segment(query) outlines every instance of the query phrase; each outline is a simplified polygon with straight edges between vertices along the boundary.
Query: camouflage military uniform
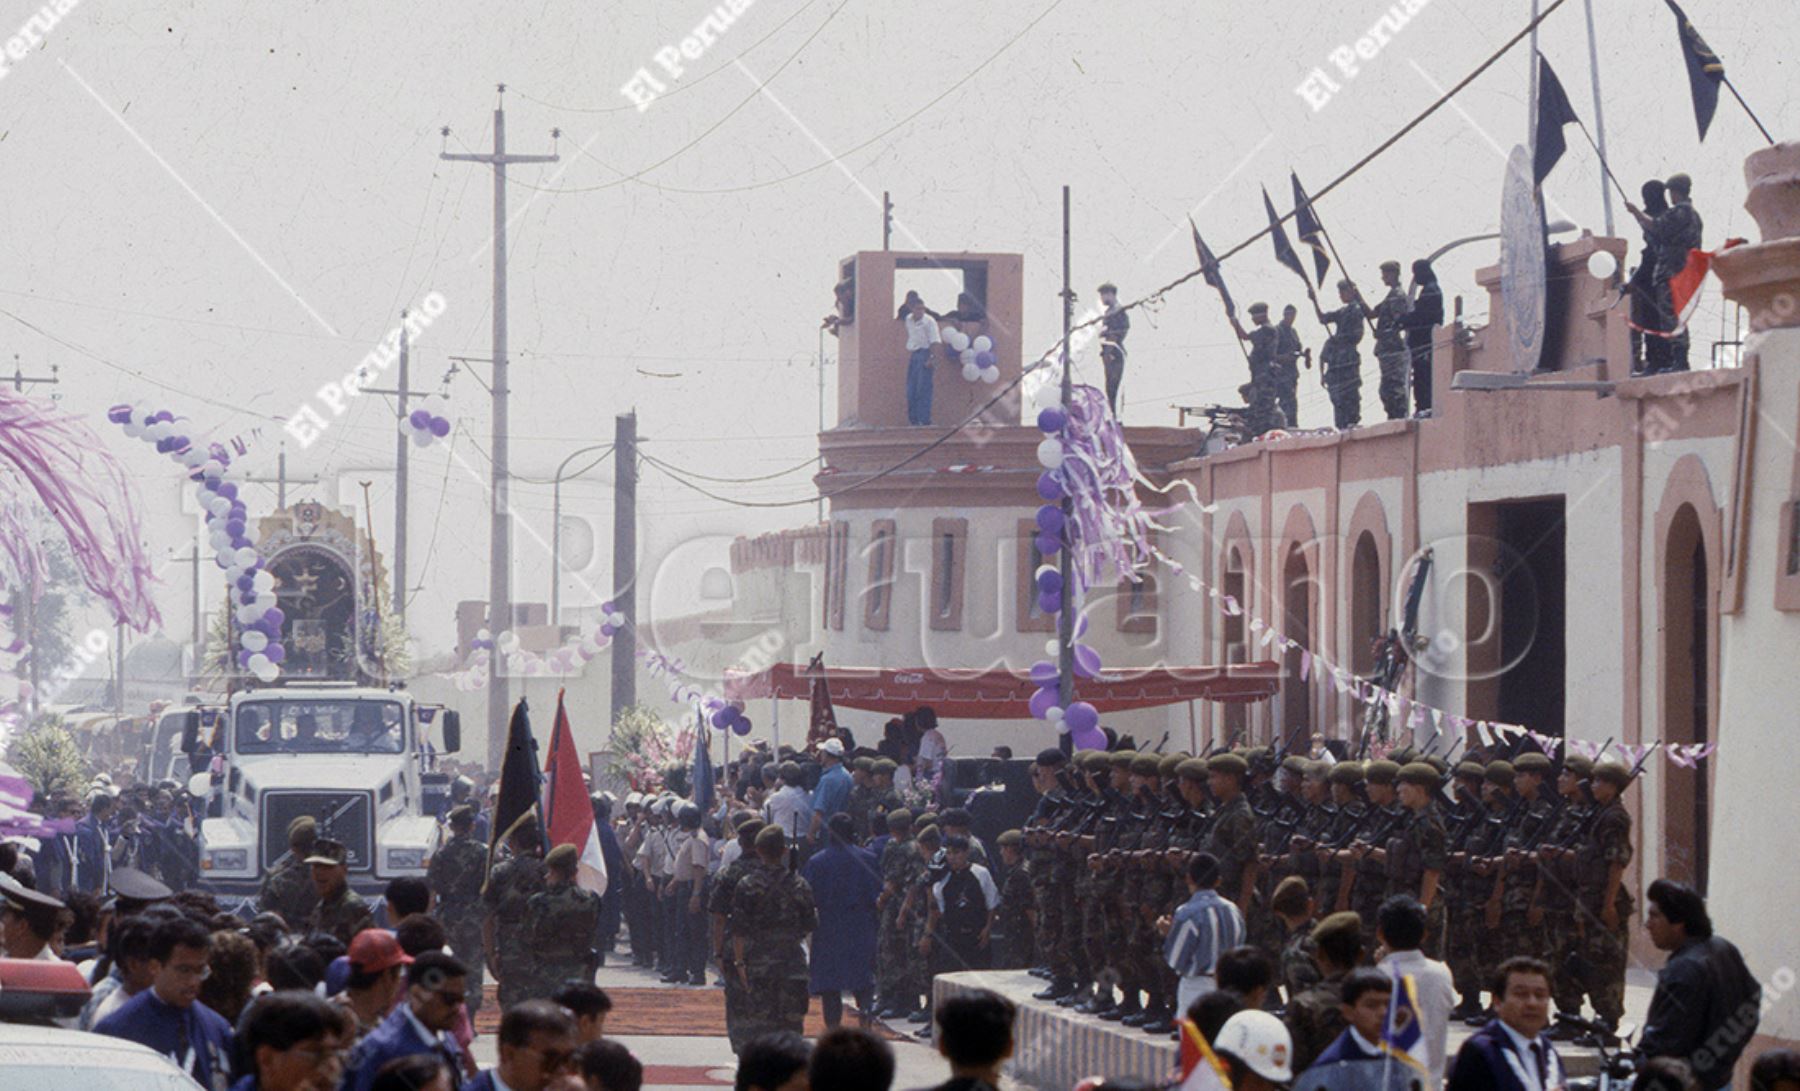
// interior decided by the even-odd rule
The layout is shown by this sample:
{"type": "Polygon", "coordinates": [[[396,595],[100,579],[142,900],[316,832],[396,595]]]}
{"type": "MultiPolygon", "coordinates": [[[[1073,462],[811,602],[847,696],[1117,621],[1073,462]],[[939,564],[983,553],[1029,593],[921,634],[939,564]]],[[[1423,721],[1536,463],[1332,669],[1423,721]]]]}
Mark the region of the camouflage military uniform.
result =
{"type": "Polygon", "coordinates": [[[1361,386],[1359,345],[1362,338],[1365,312],[1361,302],[1353,300],[1336,310],[1323,313],[1324,320],[1334,328],[1320,352],[1322,376],[1333,405],[1335,427],[1339,429],[1352,428],[1360,423],[1360,392],[1361,386]]]}
{"type": "Polygon", "coordinates": [[[877,798],[872,788],[866,784],[855,784],[846,799],[845,810],[852,820],[854,835],[858,842],[866,842],[872,835],[872,821],[877,798]]]}
{"type": "MultiPolygon", "coordinates": [[[[1345,908],[1356,912],[1363,923],[1362,937],[1365,951],[1374,951],[1377,941],[1376,929],[1380,907],[1387,895],[1388,878],[1385,865],[1376,862],[1364,853],[1345,863],[1340,880],[1340,898],[1342,898],[1342,883],[1351,883],[1345,908]]],[[[1367,839],[1359,838],[1358,844],[1370,847],[1385,847],[1393,830],[1406,820],[1404,808],[1396,803],[1377,809],[1379,813],[1371,816],[1366,827],[1367,839]]],[[[1317,907],[1322,913],[1331,908],[1323,905],[1317,907]]]]}
{"type": "Polygon", "coordinates": [[[759,863],[745,872],[733,892],[734,943],[742,942],[747,1004],[740,1023],[746,1038],[774,1031],[802,1032],[809,1001],[807,960],[802,941],[817,927],[816,907],[810,885],[783,865],[759,863]]]}
{"type": "Polygon", "coordinates": [[[723,977],[727,1035],[735,1054],[749,1038],[741,1030],[747,995],[736,971],[733,943],[734,925],[731,914],[737,885],[752,867],[758,866],[759,862],[752,851],[747,850],[718,872],[709,894],[708,912],[724,919],[723,936],[723,953],[720,960],[720,970],[723,977]]]}
{"type": "MultiPolygon", "coordinates": [[[[1554,859],[1535,859],[1538,875],[1532,907],[1541,913],[1541,923],[1530,927],[1544,935],[1553,973],[1553,996],[1558,1012],[1580,1016],[1585,990],[1582,975],[1571,969],[1571,960],[1579,966],[1582,935],[1576,919],[1576,878],[1574,861],[1560,856],[1554,859]]],[[[1550,846],[1569,845],[1591,811],[1592,803],[1579,801],[1565,805],[1561,815],[1544,840],[1550,846]]]]}
{"type": "Polygon", "coordinates": [[[443,924],[453,953],[469,969],[468,1008],[472,1014],[480,1009],[485,975],[485,957],[483,951],[481,889],[485,877],[487,857],[487,848],[469,836],[458,836],[442,846],[429,862],[427,880],[436,896],[436,915],[443,924]]]}
{"type": "Polygon", "coordinates": [[[994,934],[991,938],[994,969],[1025,969],[1035,965],[1036,945],[1032,920],[1035,903],[1034,881],[1027,864],[1022,861],[1008,870],[1000,884],[1000,906],[994,934]]]}
{"type": "Polygon", "coordinates": [[[923,867],[914,840],[893,838],[884,847],[880,864],[886,898],[881,907],[877,947],[877,986],[884,1008],[905,1005],[909,1013],[920,1002],[917,994],[907,995],[909,959],[904,949],[907,933],[899,921],[914,874],[923,867]]]}
{"type": "Polygon", "coordinates": [[[1549,938],[1544,929],[1531,926],[1528,920],[1538,870],[1532,856],[1517,854],[1537,840],[1545,823],[1550,822],[1554,809],[1552,804],[1540,795],[1536,800],[1523,800],[1504,842],[1500,881],[1502,885],[1500,919],[1492,949],[1484,953],[1484,963],[1490,970],[1507,957],[1518,953],[1548,960],[1551,954],[1549,938]]]}
{"type": "Polygon", "coordinates": [[[1321,976],[1313,956],[1316,949],[1310,934],[1315,922],[1310,919],[1287,931],[1281,942],[1278,969],[1280,976],[1279,982],[1290,1004],[1307,990],[1318,984],[1321,976]]]}
{"type": "Polygon", "coordinates": [[[571,881],[550,885],[527,898],[522,930],[528,941],[526,980],[518,994],[522,999],[546,999],[570,980],[592,984],[596,963],[592,942],[599,924],[601,905],[599,896],[571,881]]]}
{"type": "Polygon", "coordinates": [[[545,888],[545,869],[542,859],[532,854],[507,859],[493,868],[483,895],[486,913],[496,919],[494,963],[499,980],[498,999],[502,1010],[527,997],[535,962],[529,948],[530,938],[525,929],[525,911],[530,898],[545,888]]]}
{"type": "Polygon", "coordinates": [[[347,945],[357,933],[374,925],[372,913],[364,899],[346,886],[337,897],[318,903],[308,922],[308,931],[314,933],[323,932],[334,936],[347,945]]]}
{"type": "Polygon", "coordinates": [[[1479,964],[1479,951],[1487,901],[1493,886],[1493,875],[1478,874],[1474,856],[1479,855],[1488,830],[1490,813],[1484,804],[1475,801],[1463,820],[1465,824],[1458,832],[1456,852],[1447,854],[1440,885],[1440,900],[1445,904],[1444,959],[1451,972],[1457,994],[1471,1002],[1480,995],[1484,983],[1479,964]]]}
{"type": "MultiPolygon", "coordinates": [[[[1441,887],[1442,873],[1446,863],[1446,837],[1444,827],[1433,803],[1429,803],[1414,814],[1400,833],[1389,839],[1387,864],[1390,881],[1389,894],[1404,894],[1421,899],[1424,872],[1439,871],[1441,887]]],[[[1439,889],[1427,909],[1427,932],[1421,948],[1430,958],[1440,957],[1445,929],[1445,890],[1439,889]]]]}
{"type": "Polygon", "coordinates": [[[1056,817],[1050,798],[1045,797],[1027,824],[1024,839],[1025,870],[1028,876],[1036,910],[1034,937],[1036,945],[1034,964],[1049,968],[1055,981],[1064,981],[1073,978],[1073,967],[1067,942],[1061,900],[1054,882],[1057,854],[1047,828],[1056,817]]]}
{"type": "Polygon", "coordinates": [[[1345,975],[1340,973],[1318,980],[1316,984],[1302,992],[1288,1004],[1285,1018],[1292,1040],[1292,1065],[1294,1072],[1302,1071],[1314,1061],[1347,1026],[1341,1011],[1342,988],[1345,975]]]}
{"type": "Polygon", "coordinates": [[[286,860],[266,876],[260,888],[257,903],[259,911],[279,913],[291,928],[298,928],[310,921],[319,899],[311,880],[310,868],[299,856],[290,855],[286,860]]]}
{"type": "MultiPolygon", "coordinates": [[[[1248,800],[1240,793],[1220,809],[1213,819],[1201,849],[1218,859],[1220,866],[1218,889],[1220,895],[1235,903],[1239,900],[1245,869],[1255,867],[1257,860],[1257,822],[1248,800]]],[[[1247,912],[1249,907],[1240,905],[1239,910],[1247,912]]]]}
{"type": "Polygon", "coordinates": [[[1393,286],[1373,309],[1375,324],[1374,352],[1378,359],[1380,372],[1379,395],[1388,419],[1402,419],[1408,415],[1408,386],[1410,357],[1404,341],[1403,321],[1411,309],[1407,299],[1398,286],[1393,286]]]}
{"type": "Polygon", "coordinates": [[[1634,904],[1626,885],[1622,880],[1614,898],[1618,924],[1609,930],[1601,920],[1609,868],[1628,865],[1632,857],[1631,818],[1620,800],[1615,799],[1602,807],[1577,850],[1576,861],[1584,987],[1600,1020],[1614,1026],[1623,1015],[1624,977],[1628,952],[1628,931],[1634,904]]]}

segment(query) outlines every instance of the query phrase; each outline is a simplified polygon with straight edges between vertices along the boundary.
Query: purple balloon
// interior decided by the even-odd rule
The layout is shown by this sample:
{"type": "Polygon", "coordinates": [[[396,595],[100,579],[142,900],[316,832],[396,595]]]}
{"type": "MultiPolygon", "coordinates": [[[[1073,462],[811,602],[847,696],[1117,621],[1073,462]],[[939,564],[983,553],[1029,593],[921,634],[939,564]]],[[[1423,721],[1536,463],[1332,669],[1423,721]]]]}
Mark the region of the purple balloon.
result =
{"type": "Polygon", "coordinates": [[[752,722],[747,718],[741,717],[732,722],[731,729],[737,736],[744,736],[749,734],[752,729],[752,722]]]}
{"type": "Polygon", "coordinates": [[[1040,411],[1037,420],[1037,424],[1040,430],[1046,433],[1055,433],[1060,431],[1066,423],[1066,416],[1062,409],[1055,407],[1048,407],[1040,411]]]}
{"type": "Polygon", "coordinates": [[[229,508],[227,514],[228,518],[233,519],[245,520],[247,517],[247,507],[242,501],[234,499],[229,508]]]}
{"type": "Polygon", "coordinates": [[[617,627],[609,622],[601,624],[601,632],[603,636],[610,638],[616,635],[617,627]]]}
{"type": "Polygon", "coordinates": [[[430,430],[432,435],[438,438],[447,437],[451,430],[451,423],[448,419],[440,417],[432,417],[430,424],[430,430]]]}
{"type": "Polygon", "coordinates": [[[150,419],[151,422],[174,422],[175,416],[170,410],[162,410],[153,415],[150,419]]]}
{"type": "Polygon", "coordinates": [[[188,449],[191,445],[190,437],[182,436],[172,437],[173,447],[171,449],[177,452],[182,452],[188,449]]]}
{"type": "Polygon", "coordinates": [[[1082,750],[1104,750],[1107,744],[1105,734],[1097,727],[1091,727],[1084,729],[1070,728],[1071,742],[1075,749],[1082,750]]]}
{"type": "Polygon", "coordinates": [[[123,424],[129,422],[132,416],[132,407],[128,405],[116,405],[110,409],[107,414],[109,421],[118,424],[123,424]]]}
{"type": "Polygon", "coordinates": [[[272,662],[278,664],[284,661],[286,653],[284,645],[280,643],[270,643],[265,647],[264,652],[265,656],[272,662]]]}
{"type": "Polygon", "coordinates": [[[1065,718],[1072,732],[1082,731],[1094,728],[1098,723],[1098,713],[1092,704],[1084,701],[1078,701],[1073,703],[1068,707],[1065,718]]]}
{"type": "Polygon", "coordinates": [[[1041,556],[1048,557],[1055,555],[1061,548],[1060,538],[1051,534],[1039,534],[1034,541],[1041,556]]]}
{"type": "Polygon", "coordinates": [[[1041,660],[1031,665],[1028,675],[1033,682],[1041,686],[1055,681],[1058,674],[1058,668],[1056,664],[1048,660],[1041,660]]]}
{"type": "Polygon", "coordinates": [[[230,519],[226,524],[225,529],[230,536],[235,539],[245,535],[246,527],[245,522],[241,519],[230,519]]]}
{"type": "Polygon", "coordinates": [[[733,719],[729,709],[720,709],[713,712],[710,718],[710,722],[715,729],[724,730],[730,727],[733,719]]]}
{"type": "Polygon", "coordinates": [[[160,453],[168,453],[174,450],[174,437],[166,437],[156,442],[156,450],[160,453]]]}
{"type": "Polygon", "coordinates": [[[1036,514],[1036,526],[1045,533],[1053,535],[1060,534],[1065,524],[1065,518],[1061,509],[1053,505],[1046,505],[1039,508],[1036,514]]]}
{"type": "Polygon", "coordinates": [[[278,631],[285,622],[285,613],[278,607],[272,607],[265,612],[263,620],[267,622],[278,631]]]}
{"type": "Polygon", "coordinates": [[[431,422],[431,415],[429,411],[421,408],[413,410],[410,414],[408,419],[412,426],[418,429],[429,429],[431,422]]]}
{"type": "Polygon", "coordinates": [[[238,578],[236,585],[240,591],[249,592],[254,592],[254,578],[251,574],[247,573],[238,578]]]}
{"type": "Polygon", "coordinates": [[[241,668],[248,668],[250,658],[254,654],[246,649],[240,651],[237,658],[241,668]]]}
{"type": "Polygon", "coordinates": [[[1032,716],[1037,719],[1044,719],[1048,708],[1054,706],[1057,702],[1057,691],[1050,689],[1040,689],[1030,697],[1028,706],[1032,716]]]}
{"type": "Polygon", "coordinates": [[[1036,583],[1040,591],[1047,594],[1060,594],[1063,589],[1063,579],[1061,573],[1055,570],[1046,570],[1036,573],[1036,583]]]}
{"type": "Polygon", "coordinates": [[[981,351],[976,354],[975,361],[977,366],[982,369],[986,369],[993,366],[997,363],[997,355],[991,351],[981,351]]]}
{"type": "Polygon", "coordinates": [[[1062,597],[1060,593],[1040,592],[1038,601],[1041,612],[1048,614],[1058,613],[1062,607],[1062,597]]]}
{"type": "Polygon", "coordinates": [[[220,486],[223,482],[202,477],[202,487],[208,491],[217,492],[220,486]]]}
{"type": "Polygon", "coordinates": [[[1077,672],[1090,679],[1099,677],[1102,666],[1102,659],[1097,649],[1084,645],[1077,645],[1074,649],[1074,662],[1077,672]]]}
{"type": "Polygon", "coordinates": [[[238,492],[238,487],[235,483],[227,481],[221,483],[217,490],[219,494],[230,499],[236,499],[238,492]]]}
{"type": "Polygon", "coordinates": [[[1064,490],[1062,485],[1052,472],[1047,471],[1040,474],[1037,483],[1037,491],[1040,498],[1046,501],[1060,501],[1064,495],[1064,490]]]}
{"type": "Polygon", "coordinates": [[[253,590],[239,592],[239,600],[242,605],[252,605],[256,600],[256,592],[253,590]]]}

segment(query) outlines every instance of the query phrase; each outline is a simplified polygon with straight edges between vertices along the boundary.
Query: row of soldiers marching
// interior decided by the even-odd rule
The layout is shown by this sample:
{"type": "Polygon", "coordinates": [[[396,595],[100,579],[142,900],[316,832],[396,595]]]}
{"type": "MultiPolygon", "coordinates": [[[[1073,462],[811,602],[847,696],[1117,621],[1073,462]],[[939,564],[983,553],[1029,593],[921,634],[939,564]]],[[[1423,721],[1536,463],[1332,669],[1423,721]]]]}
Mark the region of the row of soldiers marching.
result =
{"type": "Polygon", "coordinates": [[[1428,907],[1425,954],[1448,961],[1461,996],[1460,1016],[1479,1021],[1482,989],[1497,963],[1518,953],[1544,957],[1557,967],[1557,1008],[1577,1016],[1585,994],[1600,1022],[1614,1027],[1622,1013],[1627,928],[1633,905],[1621,878],[1632,854],[1630,817],[1618,798],[1639,770],[1569,754],[1560,764],[1538,751],[1451,766],[1438,756],[1400,749],[1379,760],[1326,762],[1259,748],[1195,757],[1149,753],[1045,750],[1032,769],[1042,799],[1024,830],[1026,866],[1034,896],[1035,972],[1050,981],[1037,997],[1154,1033],[1169,1033],[1176,1021],[1177,977],[1164,961],[1158,922],[1187,898],[1186,865],[1202,851],[1219,860],[1218,892],[1244,912],[1249,941],[1265,950],[1281,971],[1290,996],[1311,982],[1310,935],[1315,919],[1349,910],[1361,917],[1364,953],[1375,954],[1377,909],[1388,896],[1407,894],[1428,907]]]}

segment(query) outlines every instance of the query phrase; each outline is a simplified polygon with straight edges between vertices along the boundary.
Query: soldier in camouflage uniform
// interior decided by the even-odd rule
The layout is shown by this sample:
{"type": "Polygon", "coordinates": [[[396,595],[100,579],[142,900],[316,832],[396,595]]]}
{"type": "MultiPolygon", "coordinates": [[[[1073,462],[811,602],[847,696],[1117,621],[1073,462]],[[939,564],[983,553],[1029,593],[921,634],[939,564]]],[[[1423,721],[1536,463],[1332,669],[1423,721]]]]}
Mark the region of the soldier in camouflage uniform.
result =
{"type": "Polygon", "coordinates": [[[1036,937],[1036,901],[1033,878],[1024,855],[1023,836],[1021,830],[1011,829],[1002,833],[997,841],[1005,873],[999,883],[1000,903],[991,940],[992,964],[995,969],[1027,969],[1034,965],[1037,952],[1036,937]]]}
{"type": "MultiPolygon", "coordinates": [[[[1528,926],[1546,936],[1553,972],[1553,996],[1558,1012],[1580,1016],[1584,991],[1581,975],[1569,969],[1571,959],[1577,959],[1582,936],[1575,923],[1576,885],[1573,855],[1564,856],[1559,847],[1571,844],[1594,806],[1587,786],[1593,763],[1581,755],[1565,754],[1556,787],[1564,807],[1534,855],[1538,875],[1527,917],[1528,926]]],[[[1560,1039],[1572,1038],[1575,1032],[1558,1023],[1549,1033],[1560,1039]]]]}
{"type": "Polygon", "coordinates": [[[1341,430],[1354,427],[1360,423],[1360,393],[1361,385],[1359,345],[1363,334],[1366,310],[1354,285],[1350,280],[1341,280],[1338,285],[1340,308],[1330,312],[1320,311],[1317,301],[1313,300],[1318,322],[1332,326],[1333,330],[1320,352],[1321,376],[1332,401],[1335,427],[1341,430]]]}
{"type": "Polygon", "coordinates": [[[904,807],[904,803],[899,794],[893,787],[893,778],[898,769],[897,763],[891,759],[883,757],[873,761],[870,777],[870,787],[874,797],[870,821],[872,835],[877,835],[888,828],[886,822],[888,815],[904,807]]]}
{"type": "Polygon", "coordinates": [[[1528,917],[1537,880],[1537,866],[1530,851],[1540,843],[1556,810],[1546,795],[1545,781],[1553,765],[1545,754],[1533,751],[1520,754],[1513,763],[1515,774],[1514,787],[1519,800],[1516,817],[1506,835],[1503,854],[1497,859],[1501,888],[1499,917],[1490,916],[1499,938],[1497,948],[1501,958],[1522,954],[1548,961],[1550,954],[1548,939],[1543,929],[1533,926],[1528,917]]]}
{"type": "Polygon", "coordinates": [[[1122,750],[1103,754],[1088,763],[1095,789],[1105,797],[1105,809],[1093,833],[1082,838],[1076,847],[1087,877],[1086,891],[1082,901],[1084,942],[1093,976],[1094,991],[1089,998],[1068,1004],[1077,1011],[1122,1019],[1142,1013],[1134,982],[1125,981],[1119,957],[1125,946],[1124,921],[1127,914],[1121,903],[1122,882],[1109,857],[1122,838],[1135,842],[1136,832],[1131,820],[1130,765],[1137,756],[1136,751],[1122,750]],[[1115,998],[1114,985],[1125,985],[1127,995],[1122,1003],[1115,998]]]}
{"type": "Polygon", "coordinates": [[[810,885],[786,866],[788,839],[778,826],[765,826],[754,840],[757,864],[744,872],[733,891],[731,915],[734,960],[747,1000],[739,1023],[746,1041],[764,1033],[782,1032],[801,1033],[809,1004],[807,956],[802,944],[817,926],[817,911],[810,885]]]}
{"type": "Polygon", "coordinates": [[[740,855],[722,868],[715,876],[709,896],[708,910],[711,917],[711,949],[719,962],[724,990],[727,1035],[735,1055],[748,1040],[742,1026],[747,996],[742,979],[736,970],[731,913],[737,884],[750,869],[759,865],[754,843],[756,835],[764,828],[764,823],[753,812],[741,811],[733,814],[731,820],[741,851],[740,855]]]}
{"type": "Polygon", "coordinates": [[[485,971],[482,944],[482,922],[481,889],[486,876],[487,848],[473,838],[474,808],[464,803],[449,811],[448,822],[452,837],[431,857],[426,879],[436,896],[436,914],[444,926],[453,953],[469,970],[467,1005],[471,1015],[481,1008],[485,971]]]}
{"type": "MultiPolygon", "coordinates": [[[[1475,963],[1479,983],[1488,984],[1500,963],[1512,955],[1526,952],[1510,946],[1510,938],[1502,926],[1506,885],[1504,881],[1505,847],[1507,840],[1519,827],[1523,808],[1516,790],[1517,773],[1514,764],[1504,760],[1493,760],[1486,767],[1486,801],[1491,824],[1478,846],[1472,838],[1466,849],[1470,854],[1470,871],[1480,882],[1472,892],[1479,897],[1475,950],[1475,963]]],[[[1485,1011],[1480,1022],[1486,1023],[1485,1011]]]]}
{"type": "Polygon", "coordinates": [[[1601,761],[1594,766],[1591,785],[1597,809],[1575,851],[1578,905],[1577,923],[1583,937],[1580,949],[1584,987],[1593,1004],[1598,1021],[1612,1029],[1623,1015],[1624,980],[1628,951],[1628,929],[1633,911],[1633,898],[1621,879],[1632,857],[1631,818],[1619,797],[1632,778],[1629,769],[1615,761],[1601,761]]]}
{"type": "Polygon", "coordinates": [[[579,849],[567,843],[555,847],[544,859],[544,888],[527,899],[522,929],[529,942],[526,979],[521,991],[525,999],[545,999],[570,982],[592,984],[599,957],[591,944],[601,916],[601,897],[575,883],[579,865],[579,849]]]}
{"type": "Polygon", "coordinates": [[[357,933],[374,925],[372,913],[364,899],[349,888],[347,877],[348,852],[346,846],[334,840],[321,838],[315,841],[311,855],[304,860],[311,868],[311,878],[320,899],[307,923],[307,932],[332,934],[347,946],[357,933]]]}
{"type": "Polygon", "coordinates": [[[1380,265],[1381,280],[1388,291],[1372,310],[1375,326],[1374,350],[1378,360],[1380,372],[1379,395],[1388,419],[1403,419],[1408,416],[1408,382],[1410,375],[1410,356],[1404,340],[1404,324],[1412,307],[1400,286],[1401,267],[1399,262],[1390,260],[1380,265]]]}
{"type": "Polygon", "coordinates": [[[1094,979],[1105,962],[1095,963],[1088,946],[1086,906],[1092,895],[1093,874],[1086,861],[1093,844],[1091,832],[1103,817],[1104,794],[1097,785],[1096,770],[1108,770],[1108,760],[1104,752],[1088,750],[1076,752],[1073,772],[1078,789],[1078,803],[1067,824],[1060,827],[1055,834],[1056,858],[1053,881],[1067,937],[1065,943],[1073,961],[1074,977],[1066,992],[1054,998],[1059,1005],[1072,1006],[1090,997],[1094,979]]]}
{"type": "Polygon", "coordinates": [[[898,922],[904,947],[902,952],[900,996],[915,1009],[908,1021],[926,1023],[931,1016],[929,957],[919,948],[927,933],[931,908],[931,887],[944,874],[932,867],[942,848],[944,839],[940,827],[933,823],[926,825],[917,832],[912,843],[913,850],[902,874],[904,895],[898,922]]]}
{"type": "Polygon", "coordinates": [[[1320,980],[1311,933],[1316,923],[1314,916],[1314,903],[1305,880],[1298,876],[1289,876],[1278,884],[1272,895],[1270,906],[1283,930],[1279,957],[1277,961],[1278,981],[1289,1004],[1320,980]]]}
{"type": "Polygon", "coordinates": [[[482,895],[486,914],[484,921],[484,945],[490,970],[497,979],[499,1004],[503,1010],[525,998],[532,974],[530,939],[524,928],[525,909],[531,897],[545,889],[545,867],[540,855],[541,841],[535,823],[525,822],[514,829],[506,844],[513,855],[493,867],[482,895]]]}
{"type": "Polygon", "coordinates": [[[1446,860],[1446,839],[1444,827],[1433,802],[1439,787],[1439,774],[1431,765],[1415,761],[1403,767],[1398,775],[1400,803],[1411,813],[1402,831],[1389,838],[1387,848],[1374,850],[1387,865],[1389,879],[1388,894],[1407,894],[1418,900],[1427,910],[1427,933],[1421,947],[1428,957],[1438,958],[1442,947],[1445,924],[1444,892],[1439,887],[1446,860]]]}
{"type": "Polygon", "coordinates": [[[866,757],[856,757],[850,764],[852,787],[845,803],[845,811],[851,818],[857,844],[865,843],[875,834],[872,825],[876,796],[870,782],[873,768],[873,759],[866,757]]]}
{"type": "Polygon", "coordinates": [[[917,1010],[918,996],[903,996],[907,982],[905,972],[907,957],[903,949],[905,937],[900,915],[905,904],[908,880],[918,853],[912,837],[913,815],[902,807],[889,813],[886,819],[890,838],[884,847],[879,864],[883,881],[883,892],[878,896],[877,985],[879,997],[878,1015],[889,1018],[910,1015],[917,1010]]]}
{"type": "Polygon", "coordinates": [[[1212,756],[1207,762],[1209,792],[1218,807],[1199,850],[1213,855],[1220,863],[1219,893],[1245,911],[1250,907],[1258,869],[1256,818],[1242,789],[1249,765],[1239,755],[1227,753],[1212,756]]]}
{"type": "Polygon", "coordinates": [[[1385,846],[1390,835],[1405,819],[1407,813],[1398,803],[1396,790],[1400,764],[1386,760],[1374,760],[1364,765],[1364,777],[1371,812],[1361,825],[1352,843],[1334,853],[1339,869],[1338,887],[1334,904],[1316,907],[1321,911],[1350,910],[1356,912],[1363,922],[1362,938],[1364,950],[1373,951],[1377,943],[1376,930],[1379,908],[1387,893],[1386,866],[1373,850],[1385,846]]]}
{"type": "Polygon", "coordinates": [[[287,853],[267,875],[260,887],[257,904],[260,911],[278,913],[292,930],[305,925],[318,903],[318,894],[312,882],[310,868],[304,861],[311,855],[317,836],[317,824],[313,816],[303,815],[291,820],[287,830],[289,848],[287,853]]]}
{"type": "Polygon", "coordinates": [[[1035,905],[1034,936],[1038,949],[1036,964],[1044,967],[1050,978],[1049,986],[1035,995],[1041,999],[1056,999],[1073,991],[1075,975],[1073,951],[1060,894],[1055,884],[1058,858],[1052,829],[1074,816],[1075,800],[1058,792],[1062,786],[1059,775],[1069,759],[1058,747],[1040,751],[1031,770],[1032,783],[1040,798],[1024,829],[1025,857],[1035,905]]]}
{"type": "Polygon", "coordinates": [[[1454,834],[1449,833],[1440,896],[1445,908],[1444,957],[1460,1000],[1452,1016],[1461,1019],[1478,1017],[1483,1010],[1479,997],[1486,979],[1480,973],[1478,950],[1487,901],[1493,886],[1492,876],[1476,873],[1470,854],[1479,855],[1490,827],[1489,817],[1498,820],[1502,812],[1492,810],[1482,793],[1487,774],[1485,765],[1475,761],[1463,761],[1455,768],[1460,806],[1454,834]]]}
{"type": "Polygon", "coordinates": [[[1316,950],[1316,960],[1321,976],[1317,983],[1302,992],[1288,1004],[1285,1017],[1292,1040],[1292,1064],[1296,1071],[1309,1066],[1347,1026],[1342,1013],[1342,991],[1344,979],[1361,961],[1361,923],[1355,914],[1346,911],[1328,916],[1313,928],[1310,938],[1316,950]]]}

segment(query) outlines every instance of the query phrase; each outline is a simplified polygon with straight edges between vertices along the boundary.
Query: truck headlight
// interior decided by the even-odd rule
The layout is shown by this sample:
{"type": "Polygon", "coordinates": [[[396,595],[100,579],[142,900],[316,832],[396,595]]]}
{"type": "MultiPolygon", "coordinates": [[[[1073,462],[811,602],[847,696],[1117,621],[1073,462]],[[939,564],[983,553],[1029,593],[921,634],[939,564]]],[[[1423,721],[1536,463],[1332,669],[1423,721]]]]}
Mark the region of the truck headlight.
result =
{"type": "Polygon", "coordinates": [[[385,857],[387,870],[403,870],[418,869],[424,867],[426,856],[426,850],[415,848],[411,849],[392,849],[386,850],[385,857]]]}
{"type": "Polygon", "coordinates": [[[208,850],[202,862],[202,868],[206,870],[239,871],[248,869],[248,849],[221,849],[219,850],[208,850]]]}

